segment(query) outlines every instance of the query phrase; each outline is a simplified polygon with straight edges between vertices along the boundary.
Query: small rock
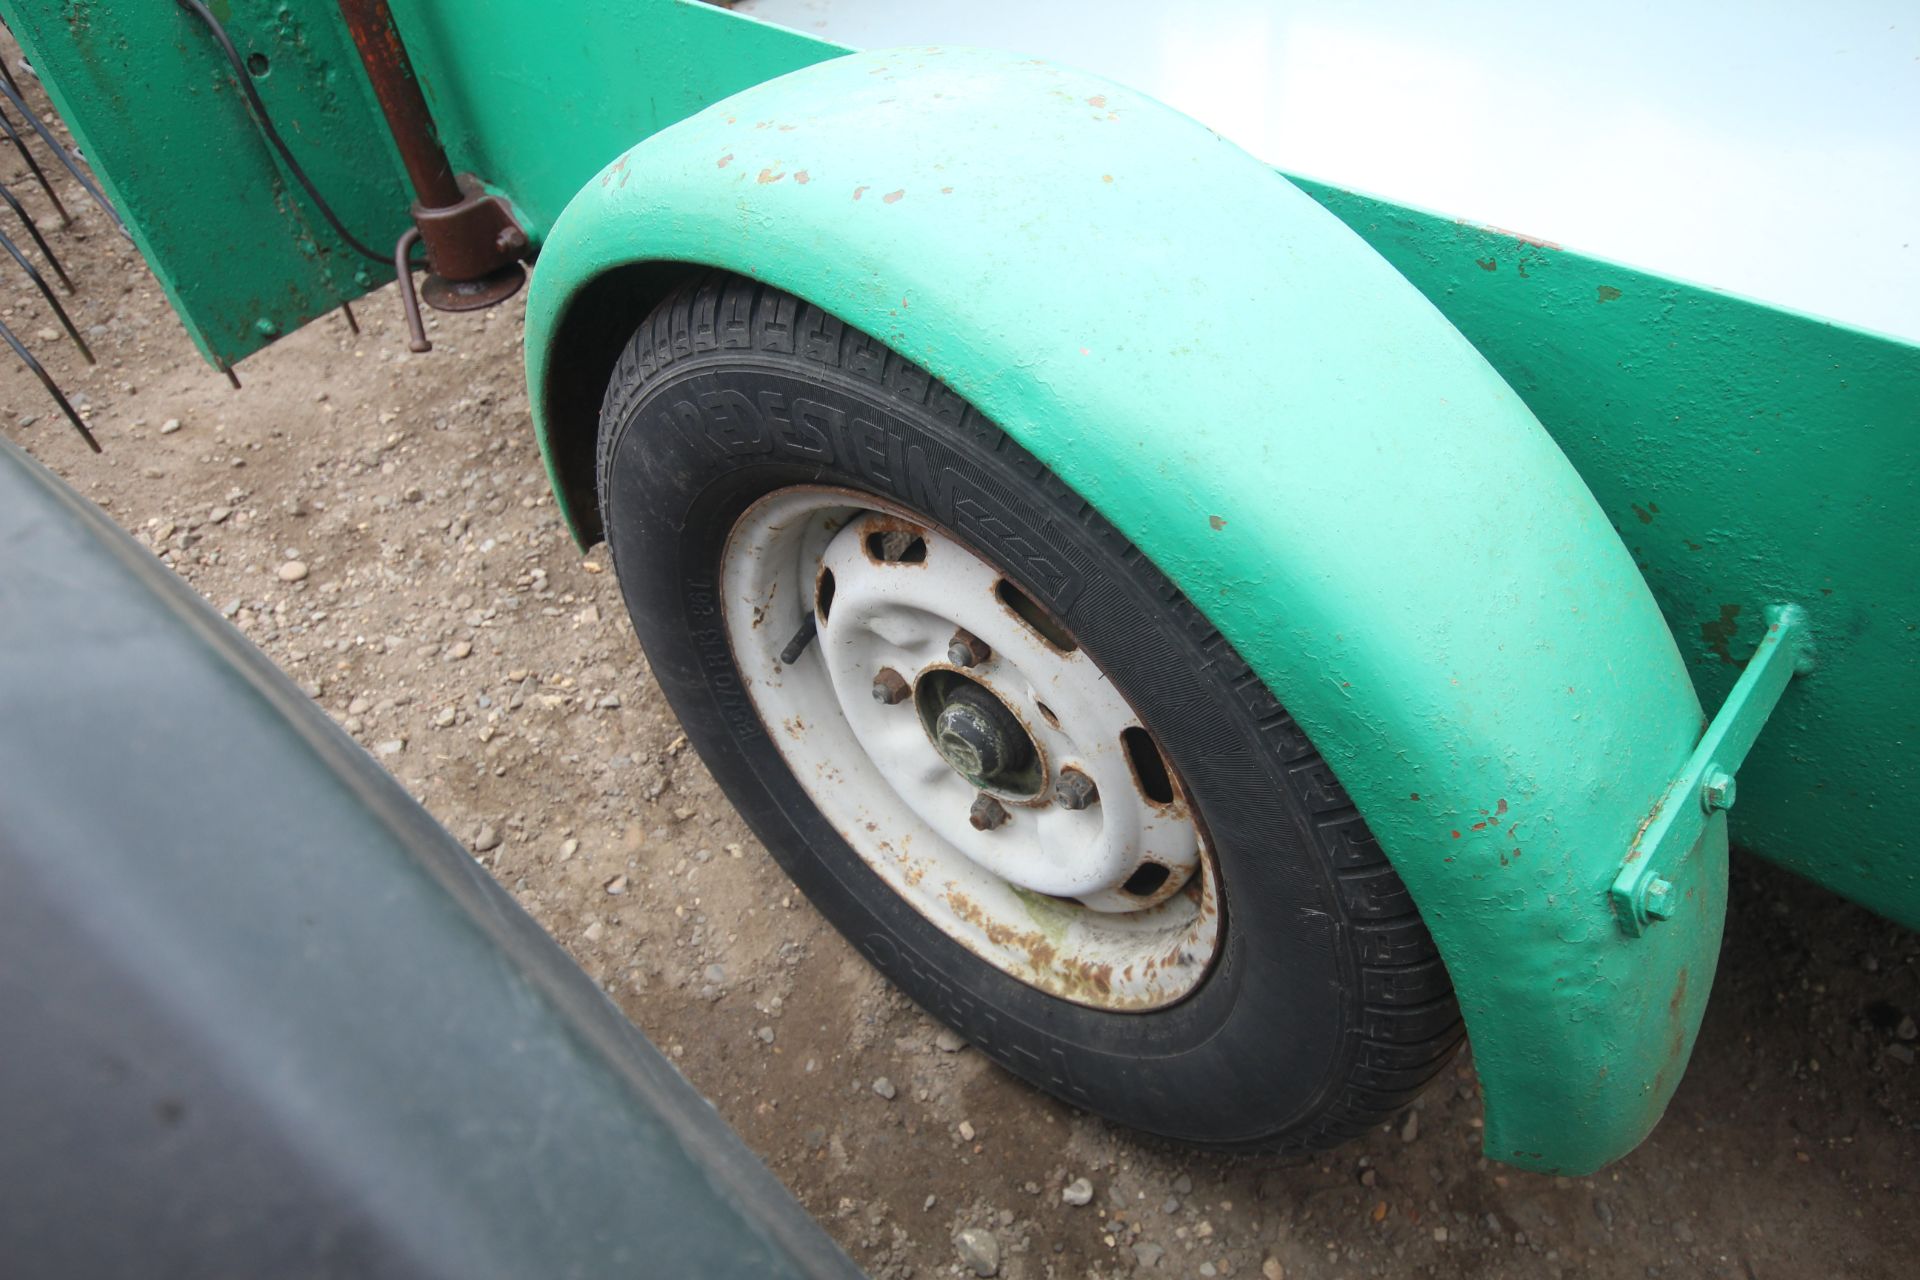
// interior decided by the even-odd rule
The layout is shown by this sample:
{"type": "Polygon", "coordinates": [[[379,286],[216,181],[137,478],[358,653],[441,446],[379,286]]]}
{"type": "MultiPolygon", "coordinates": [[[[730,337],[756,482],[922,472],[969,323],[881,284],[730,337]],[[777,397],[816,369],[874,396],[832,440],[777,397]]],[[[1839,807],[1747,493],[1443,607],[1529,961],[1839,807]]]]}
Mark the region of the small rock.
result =
{"type": "Polygon", "coordinates": [[[309,571],[308,567],[304,562],[297,560],[288,560],[279,565],[276,570],[276,574],[280,580],[289,583],[303,581],[308,575],[309,571]]]}
{"type": "Polygon", "coordinates": [[[471,842],[474,851],[482,853],[492,851],[500,846],[502,839],[498,831],[491,824],[482,824],[471,842]]]}
{"type": "Polygon", "coordinates": [[[997,1239],[991,1232],[977,1228],[967,1228],[958,1233],[954,1239],[956,1251],[961,1261],[972,1270],[977,1277],[992,1277],[998,1274],[1000,1263],[1000,1249],[997,1239]]]}
{"type": "Polygon", "coordinates": [[[1174,1179],[1173,1188],[1176,1194],[1183,1196],[1191,1194],[1193,1187],[1193,1181],[1189,1175],[1182,1173],[1174,1179]]]}
{"type": "Polygon", "coordinates": [[[1264,1280],[1285,1280],[1285,1268],[1277,1258],[1269,1257],[1262,1263],[1261,1272],[1264,1280]]]}
{"type": "Polygon", "coordinates": [[[1138,1267],[1149,1268],[1157,1267],[1164,1255],[1164,1247],[1150,1242],[1135,1244],[1132,1248],[1138,1267]]]}
{"type": "Polygon", "coordinates": [[[351,700],[347,709],[350,714],[358,716],[366,714],[371,708],[372,704],[363,696],[356,696],[351,700]]]}
{"type": "Polygon", "coordinates": [[[966,1043],[958,1034],[947,1028],[942,1028],[935,1036],[934,1044],[941,1051],[947,1053],[957,1053],[966,1047],[966,1043]]]}
{"type": "Polygon", "coordinates": [[[384,757],[395,756],[405,749],[406,743],[404,739],[393,739],[378,743],[376,750],[377,754],[384,757]]]}
{"type": "Polygon", "coordinates": [[[433,722],[436,727],[445,728],[452,726],[457,718],[456,708],[446,707],[435,715],[433,722]]]}
{"type": "Polygon", "coordinates": [[[585,940],[590,942],[597,941],[602,935],[604,931],[603,921],[595,920],[587,926],[582,935],[585,940]]]}
{"type": "Polygon", "coordinates": [[[446,653],[446,657],[451,660],[462,660],[470,656],[473,651],[473,646],[470,641],[460,640],[450,646],[446,653]]]}
{"type": "Polygon", "coordinates": [[[754,1033],[755,1037],[765,1044],[771,1045],[775,1039],[775,1032],[773,1027],[768,1024],[757,1029],[754,1033]]]}
{"type": "Polygon", "coordinates": [[[974,1125],[969,1120],[962,1120],[957,1127],[957,1132],[963,1141],[970,1142],[974,1140],[977,1132],[974,1125]]]}
{"type": "Polygon", "coordinates": [[[626,892],[628,884],[628,877],[623,874],[619,874],[606,881],[603,886],[606,893],[610,895],[621,895],[626,892]]]}
{"type": "Polygon", "coordinates": [[[726,971],[722,965],[715,963],[705,967],[704,976],[708,982],[718,985],[724,982],[726,978],[726,971]]]}
{"type": "Polygon", "coordinates": [[[1080,1176],[1061,1190],[1061,1198],[1067,1205],[1079,1207],[1090,1203],[1093,1196],[1093,1187],[1089,1179],[1080,1176]]]}
{"type": "Polygon", "coordinates": [[[1432,1239],[1437,1243],[1446,1243],[1449,1237],[1449,1233],[1447,1228],[1443,1226],[1432,1228],[1432,1239]]]}
{"type": "Polygon", "coordinates": [[[570,838],[562,842],[560,854],[562,860],[569,860],[579,851],[580,843],[577,838],[570,838]]]}
{"type": "MultiPolygon", "coordinates": [[[[874,1079],[871,1086],[873,1092],[883,1099],[891,1101],[897,1096],[897,1090],[893,1083],[885,1076],[874,1079]]],[[[981,1272],[982,1275],[993,1274],[990,1272],[981,1272]]]]}
{"type": "Polygon", "coordinates": [[[1895,1033],[1896,1038],[1903,1041],[1913,1041],[1920,1037],[1920,1026],[1917,1027],[1915,1018],[1911,1014],[1903,1016],[1896,1028],[1895,1033]]]}
{"type": "Polygon", "coordinates": [[[180,430],[182,425],[180,420],[176,418],[169,418],[163,422],[159,430],[161,434],[173,434],[180,430]]]}
{"type": "Polygon", "coordinates": [[[1419,1122],[1419,1113],[1415,1111],[1409,1111],[1400,1131],[1400,1136],[1403,1143],[1410,1144],[1417,1140],[1420,1131],[1419,1122]]]}

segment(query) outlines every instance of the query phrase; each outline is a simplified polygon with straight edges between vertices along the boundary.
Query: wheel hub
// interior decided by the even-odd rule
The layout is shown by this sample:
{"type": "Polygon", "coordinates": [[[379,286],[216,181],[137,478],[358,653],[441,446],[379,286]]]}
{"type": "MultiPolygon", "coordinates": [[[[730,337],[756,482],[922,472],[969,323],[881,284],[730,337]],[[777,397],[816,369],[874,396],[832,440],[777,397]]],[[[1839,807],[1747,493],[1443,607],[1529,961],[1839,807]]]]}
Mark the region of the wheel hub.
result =
{"type": "Polygon", "coordinates": [[[1024,799],[1036,793],[1039,778],[1036,746],[1017,716],[1000,698],[975,680],[936,668],[922,676],[916,696],[934,748],[955,772],[975,787],[1024,799]]]}
{"type": "Polygon", "coordinates": [[[727,635],[754,710],[800,786],[857,857],[927,921],[990,964],[1042,991],[1079,1003],[1117,1011],[1159,1008],[1189,995],[1211,968],[1221,939],[1220,905],[1202,833],[1169,763],[1115,685],[1041,603],[959,540],[880,500],[840,489],[793,488],[772,493],[739,518],[723,558],[721,593],[727,635]]]}

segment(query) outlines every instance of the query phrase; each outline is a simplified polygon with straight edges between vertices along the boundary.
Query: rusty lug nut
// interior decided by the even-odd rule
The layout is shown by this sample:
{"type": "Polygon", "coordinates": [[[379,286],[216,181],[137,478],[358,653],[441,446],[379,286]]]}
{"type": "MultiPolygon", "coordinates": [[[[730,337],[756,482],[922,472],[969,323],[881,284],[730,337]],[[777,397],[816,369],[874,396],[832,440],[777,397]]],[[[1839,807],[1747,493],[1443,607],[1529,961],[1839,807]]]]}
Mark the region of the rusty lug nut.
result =
{"type": "Polygon", "coordinates": [[[964,629],[958,629],[949,642],[948,659],[955,666],[970,668],[984,662],[991,654],[990,648],[980,639],[964,629]]]}
{"type": "Polygon", "coordinates": [[[901,674],[890,668],[880,670],[872,682],[872,695],[875,701],[887,705],[895,705],[906,699],[911,692],[909,684],[901,674]]]}
{"type": "Polygon", "coordinates": [[[970,823],[977,830],[986,831],[996,829],[1005,823],[1010,815],[1004,806],[994,797],[986,794],[979,794],[974,801],[969,814],[970,823]]]}
{"type": "Polygon", "coordinates": [[[1068,810],[1083,810],[1098,801],[1097,786],[1091,778],[1076,769],[1067,769],[1062,771],[1053,792],[1055,801],[1068,810]]]}

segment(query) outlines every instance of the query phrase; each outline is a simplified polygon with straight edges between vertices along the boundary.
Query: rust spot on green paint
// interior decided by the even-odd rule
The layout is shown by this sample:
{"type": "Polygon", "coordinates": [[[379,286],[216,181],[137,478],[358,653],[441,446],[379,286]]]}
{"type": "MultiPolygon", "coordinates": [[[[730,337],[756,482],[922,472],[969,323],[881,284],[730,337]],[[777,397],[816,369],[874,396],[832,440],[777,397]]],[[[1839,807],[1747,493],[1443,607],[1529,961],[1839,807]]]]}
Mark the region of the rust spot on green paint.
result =
{"type": "Polygon", "coordinates": [[[858,202],[869,188],[866,186],[858,186],[853,190],[852,199],[858,202]]]}
{"type": "Polygon", "coordinates": [[[1607,285],[1597,285],[1598,301],[1604,303],[1620,298],[1622,294],[1620,289],[1607,285]]]}
{"type": "Polygon", "coordinates": [[[904,189],[899,189],[883,196],[883,201],[888,204],[896,203],[906,195],[904,189]]]}
{"type": "Polygon", "coordinates": [[[1637,518],[1644,524],[1651,524],[1653,521],[1653,514],[1647,509],[1642,507],[1638,504],[1632,504],[1632,508],[1637,518]]]}
{"type": "Polygon", "coordinates": [[[1208,518],[1210,526],[1213,530],[1218,531],[1224,528],[1227,523],[1225,519],[1217,515],[1210,515],[1208,518]]]}
{"type": "Polygon", "coordinates": [[[716,167],[723,169],[729,165],[734,158],[733,153],[728,153],[720,158],[716,163],[716,167]]]}
{"type": "Polygon", "coordinates": [[[810,176],[807,170],[798,170],[793,175],[793,179],[796,184],[804,185],[810,181],[810,176]]]}
{"type": "Polygon", "coordinates": [[[785,176],[784,171],[780,171],[770,168],[763,168],[758,175],[757,182],[763,185],[770,184],[778,181],[785,176]]]}
{"type": "Polygon", "coordinates": [[[1497,268],[1497,259],[1490,257],[1485,259],[1476,259],[1477,264],[1483,271],[1494,272],[1497,268]]]}
{"type": "Polygon", "coordinates": [[[1721,604],[1718,619],[1700,623],[1700,629],[1703,640],[1709,650],[1718,656],[1723,663],[1731,664],[1735,661],[1730,652],[1730,644],[1738,629],[1738,618],[1742,607],[1737,604],[1721,604]]]}
{"type": "Polygon", "coordinates": [[[1085,100],[1088,105],[1099,109],[1105,109],[1107,103],[1104,95],[1096,95],[1085,100]]]}

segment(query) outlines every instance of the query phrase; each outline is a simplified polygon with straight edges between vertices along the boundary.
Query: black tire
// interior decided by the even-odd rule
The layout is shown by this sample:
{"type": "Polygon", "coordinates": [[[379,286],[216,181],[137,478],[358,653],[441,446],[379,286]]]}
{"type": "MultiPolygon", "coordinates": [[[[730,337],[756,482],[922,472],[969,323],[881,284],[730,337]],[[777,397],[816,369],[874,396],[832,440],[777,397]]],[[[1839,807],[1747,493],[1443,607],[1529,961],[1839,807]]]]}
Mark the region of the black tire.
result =
{"type": "Polygon", "coordinates": [[[1333,1146],[1402,1109],[1446,1063],[1463,1034],[1447,973],[1409,896],[1343,790],[1306,736],[1193,604],[1107,522],[950,389],[870,337],[783,292],[717,272],[677,290],[652,313],[622,353],[603,401],[599,473],[603,523],[625,599],[656,678],[717,781],[800,889],[899,988],[1008,1069],[1069,1102],[1149,1133],[1200,1144],[1297,1152],[1333,1146]],[[1047,600],[1153,731],[1205,823],[1223,887],[1225,931],[1214,967],[1187,999],[1149,1013],[1113,1013],[1066,1002],[1013,979],[948,939],[884,884],[822,817],[760,726],[717,620],[716,579],[727,534],[746,507],[773,489],[820,483],[877,493],[963,535],[981,555],[1047,600]],[[751,410],[760,395],[803,395],[883,432],[899,448],[851,449],[844,437],[783,435],[751,410]],[[917,482],[898,461],[910,452],[924,463],[917,482]]]}

